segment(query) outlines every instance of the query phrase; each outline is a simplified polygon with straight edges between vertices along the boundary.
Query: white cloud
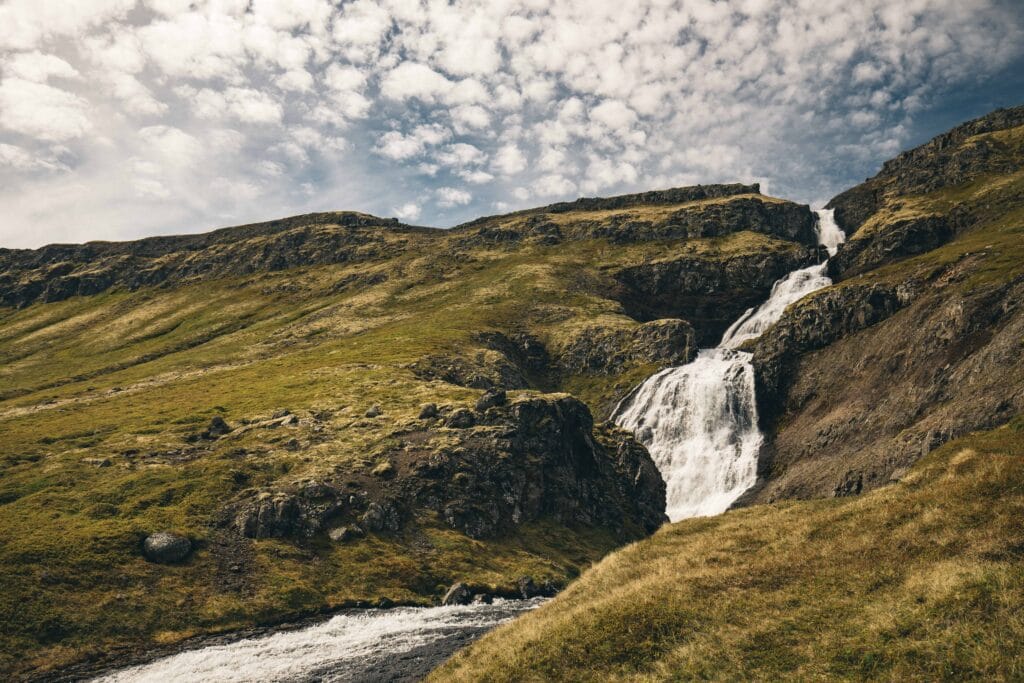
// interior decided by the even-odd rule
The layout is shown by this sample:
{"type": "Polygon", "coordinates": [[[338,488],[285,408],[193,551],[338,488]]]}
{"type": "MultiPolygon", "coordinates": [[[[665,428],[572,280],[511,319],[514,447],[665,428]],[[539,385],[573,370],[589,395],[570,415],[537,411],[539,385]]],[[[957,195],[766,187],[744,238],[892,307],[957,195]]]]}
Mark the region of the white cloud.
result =
{"type": "Polygon", "coordinates": [[[403,221],[412,221],[417,219],[421,214],[421,208],[417,203],[410,202],[394,208],[393,207],[392,212],[394,216],[403,221]]]}
{"type": "Polygon", "coordinates": [[[478,105],[464,105],[453,108],[451,111],[452,120],[457,132],[464,133],[476,130],[485,129],[489,127],[491,123],[491,117],[487,109],[478,105]]]}
{"type": "Polygon", "coordinates": [[[80,77],[79,72],[66,61],[53,55],[37,52],[17,53],[4,63],[4,74],[34,82],[42,83],[52,78],[76,79],[80,77]]]}
{"type": "Polygon", "coordinates": [[[186,87],[178,91],[181,96],[192,101],[194,110],[197,116],[208,119],[231,118],[248,123],[277,123],[283,118],[283,107],[266,93],[250,88],[229,87],[221,91],[208,88],[196,91],[186,87]]]}
{"type": "Polygon", "coordinates": [[[24,149],[17,146],[0,143],[0,167],[5,167],[19,171],[55,171],[68,170],[67,166],[54,159],[47,159],[31,153],[24,149]]]}
{"type": "Polygon", "coordinates": [[[815,2],[805,0],[642,0],[632,3],[520,0],[490,2],[402,0],[0,0],[0,199],[5,217],[0,243],[23,240],[28,223],[69,238],[67,225],[92,238],[261,218],[287,210],[351,208],[380,213],[415,205],[421,221],[447,220],[445,209],[461,206],[460,215],[497,204],[522,207],[532,199],[637,190],[675,184],[757,179],[794,198],[824,197],[874,171],[881,160],[926,133],[918,114],[951,106],[945,96],[966,84],[985,89],[984,98],[1010,102],[992,81],[997,74],[1024,65],[1024,16],[1007,0],[946,0],[815,2]]]}
{"type": "Polygon", "coordinates": [[[492,163],[493,168],[502,175],[514,175],[524,170],[528,164],[525,156],[517,146],[513,144],[506,144],[497,150],[493,158],[492,163]]]}
{"type": "Polygon", "coordinates": [[[429,147],[438,145],[449,139],[451,132],[438,124],[417,126],[413,131],[406,135],[398,131],[389,131],[381,137],[376,150],[379,155],[395,160],[403,160],[420,155],[429,147]]]}
{"type": "Polygon", "coordinates": [[[88,114],[88,101],[74,94],[48,85],[15,78],[5,78],[0,84],[0,127],[45,141],[61,142],[81,137],[93,127],[88,114]]]}
{"type": "Polygon", "coordinates": [[[428,103],[432,103],[440,96],[451,91],[453,83],[440,73],[423,64],[410,62],[404,62],[386,74],[381,83],[381,92],[384,97],[395,100],[403,100],[417,98],[428,103]]]}
{"type": "Polygon", "coordinates": [[[438,199],[437,204],[443,208],[447,208],[459,205],[465,205],[472,201],[472,196],[468,191],[450,187],[442,187],[437,189],[436,195],[438,199]]]}

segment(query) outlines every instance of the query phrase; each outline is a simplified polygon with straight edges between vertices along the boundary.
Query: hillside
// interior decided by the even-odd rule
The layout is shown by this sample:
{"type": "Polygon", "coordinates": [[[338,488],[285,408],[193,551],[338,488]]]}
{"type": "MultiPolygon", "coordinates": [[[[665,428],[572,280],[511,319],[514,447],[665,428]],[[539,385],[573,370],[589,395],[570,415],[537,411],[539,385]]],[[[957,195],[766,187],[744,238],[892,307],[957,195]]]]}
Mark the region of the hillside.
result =
{"type": "Polygon", "coordinates": [[[646,451],[628,435],[601,423],[617,400],[644,376],[691,358],[701,340],[717,337],[741,310],[764,298],[775,278],[819,258],[810,209],[738,185],[700,187],[564,204],[477,221],[448,231],[411,227],[357,213],[318,214],[190,236],[0,252],[0,513],[0,672],[31,677],[80,661],[100,662],[204,633],[278,621],[347,605],[432,604],[457,580],[497,594],[519,594],[519,578],[529,576],[539,591],[555,590],[609,551],[656,529],[664,518],[664,486],[646,451]],[[143,542],[160,531],[188,538],[192,551],[175,564],[147,561],[143,542]]]}
{"type": "Polygon", "coordinates": [[[886,164],[877,176],[831,200],[835,215],[850,237],[828,268],[837,283],[800,301],[748,348],[754,353],[761,421],[769,441],[759,463],[759,485],[744,498],[744,507],[716,517],[681,521],[604,559],[548,605],[484,637],[434,674],[434,680],[583,680],[748,679],[1017,680],[1024,675],[1023,620],[1024,485],[1024,365],[1021,361],[1024,289],[1024,106],[974,120],[886,164]]]}

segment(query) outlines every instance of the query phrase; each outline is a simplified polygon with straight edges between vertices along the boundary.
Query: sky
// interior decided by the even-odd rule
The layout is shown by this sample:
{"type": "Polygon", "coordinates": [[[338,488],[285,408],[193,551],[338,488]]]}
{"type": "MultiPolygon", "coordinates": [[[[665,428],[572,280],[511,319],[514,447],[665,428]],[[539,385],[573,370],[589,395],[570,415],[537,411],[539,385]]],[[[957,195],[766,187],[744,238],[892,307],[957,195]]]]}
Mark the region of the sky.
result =
{"type": "Polygon", "coordinates": [[[1024,1],[1011,0],[327,0],[0,0],[0,247],[23,248],[58,242],[131,239],[152,234],[176,234],[321,210],[357,210],[414,224],[447,227],[475,217],[570,199],[712,182],[760,182],[763,192],[816,205],[877,171],[882,161],[954,125],[998,107],[1024,103],[1024,1]]]}

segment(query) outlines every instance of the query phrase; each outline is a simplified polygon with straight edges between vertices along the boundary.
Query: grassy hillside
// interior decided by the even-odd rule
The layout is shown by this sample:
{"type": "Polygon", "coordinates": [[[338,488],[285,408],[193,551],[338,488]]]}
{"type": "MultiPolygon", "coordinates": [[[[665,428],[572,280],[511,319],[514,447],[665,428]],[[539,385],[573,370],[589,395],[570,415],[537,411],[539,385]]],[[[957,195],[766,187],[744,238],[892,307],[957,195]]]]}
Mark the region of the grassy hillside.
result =
{"type": "Polygon", "coordinates": [[[1017,680],[1024,676],[1024,525],[1024,417],[1003,427],[965,437],[934,451],[897,484],[857,497],[764,505],[674,524],[602,561],[549,604],[491,633],[433,674],[435,681],[610,680],[1017,680]]]}
{"type": "MultiPolygon", "coordinates": [[[[301,238],[301,222],[247,232],[238,249],[264,269],[235,275],[223,243],[154,257],[175,265],[163,285],[134,288],[122,260],[133,247],[110,248],[62,278],[102,271],[100,293],[0,310],[0,671],[24,675],[110,654],[349,604],[432,603],[456,579],[497,590],[511,590],[521,575],[562,584],[613,548],[644,533],[633,527],[570,524],[537,518],[495,537],[471,538],[428,509],[412,508],[401,528],[335,544],[322,529],[311,535],[251,538],[241,535],[231,519],[236,504],[328,486],[359,498],[397,492],[431,458],[455,456],[470,443],[498,461],[508,457],[485,424],[465,430],[418,419],[421,404],[435,402],[443,412],[472,406],[488,386],[508,386],[513,402],[568,389],[593,406],[598,419],[614,400],[646,375],[695,351],[685,322],[668,337],[629,315],[622,302],[627,292],[616,274],[662,267],[764,271],[761,284],[734,277],[737,298],[761,296],[773,278],[813,255],[797,242],[710,222],[723,235],[694,238],[634,233],[647,225],[632,206],[624,224],[623,211],[589,215],[573,239],[494,239],[495,231],[527,218],[497,218],[440,235],[418,231],[377,238],[372,227],[361,227],[360,240],[389,245],[358,260],[307,251],[314,264],[278,269],[267,245],[301,238]],[[161,529],[190,537],[197,550],[181,565],[153,565],[140,553],[143,538],[161,529]],[[530,364],[494,340],[495,333],[543,348],[543,363],[530,364]],[[199,436],[216,415],[235,430],[215,440],[199,436]],[[298,420],[280,425],[285,409],[298,420]],[[383,414],[365,417],[375,403],[383,414]],[[217,266],[202,265],[211,252],[217,266]]],[[[12,255],[30,265],[6,276],[22,297],[48,269],[44,253],[12,255]]],[[[691,201],[655,210],[663,224],[668,212],[704,211],[705,202],[691,201]]],[[[347,228],[324,225],[320,216],[314,233],[331,244],[347,228]]],[[[571,210],[557,215],[560,226],[575,226],[571,210]]]]}

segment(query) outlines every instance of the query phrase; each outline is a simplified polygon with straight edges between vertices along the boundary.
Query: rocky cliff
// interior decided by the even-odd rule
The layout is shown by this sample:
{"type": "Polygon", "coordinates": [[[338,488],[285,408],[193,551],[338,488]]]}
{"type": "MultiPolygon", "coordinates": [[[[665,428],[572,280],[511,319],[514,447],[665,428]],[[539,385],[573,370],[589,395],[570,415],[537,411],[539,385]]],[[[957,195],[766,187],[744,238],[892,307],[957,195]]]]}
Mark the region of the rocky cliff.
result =
{"type": "Polygon", "coordinates": [[[1024,410],[1024,371],[1019,361],[1024,246],[1024,108],[999,111],[960,127],[885,164],[880,175],[834,199],[831,204],[853,235],[830,263],[830,272],[839,283],[798,303],[754,345],[762,419],[773,436],[761,462],[762,485],[746,501],[855,494],[889,483],[930,450],[963,434],[1000,425],[1024,410]]]}

